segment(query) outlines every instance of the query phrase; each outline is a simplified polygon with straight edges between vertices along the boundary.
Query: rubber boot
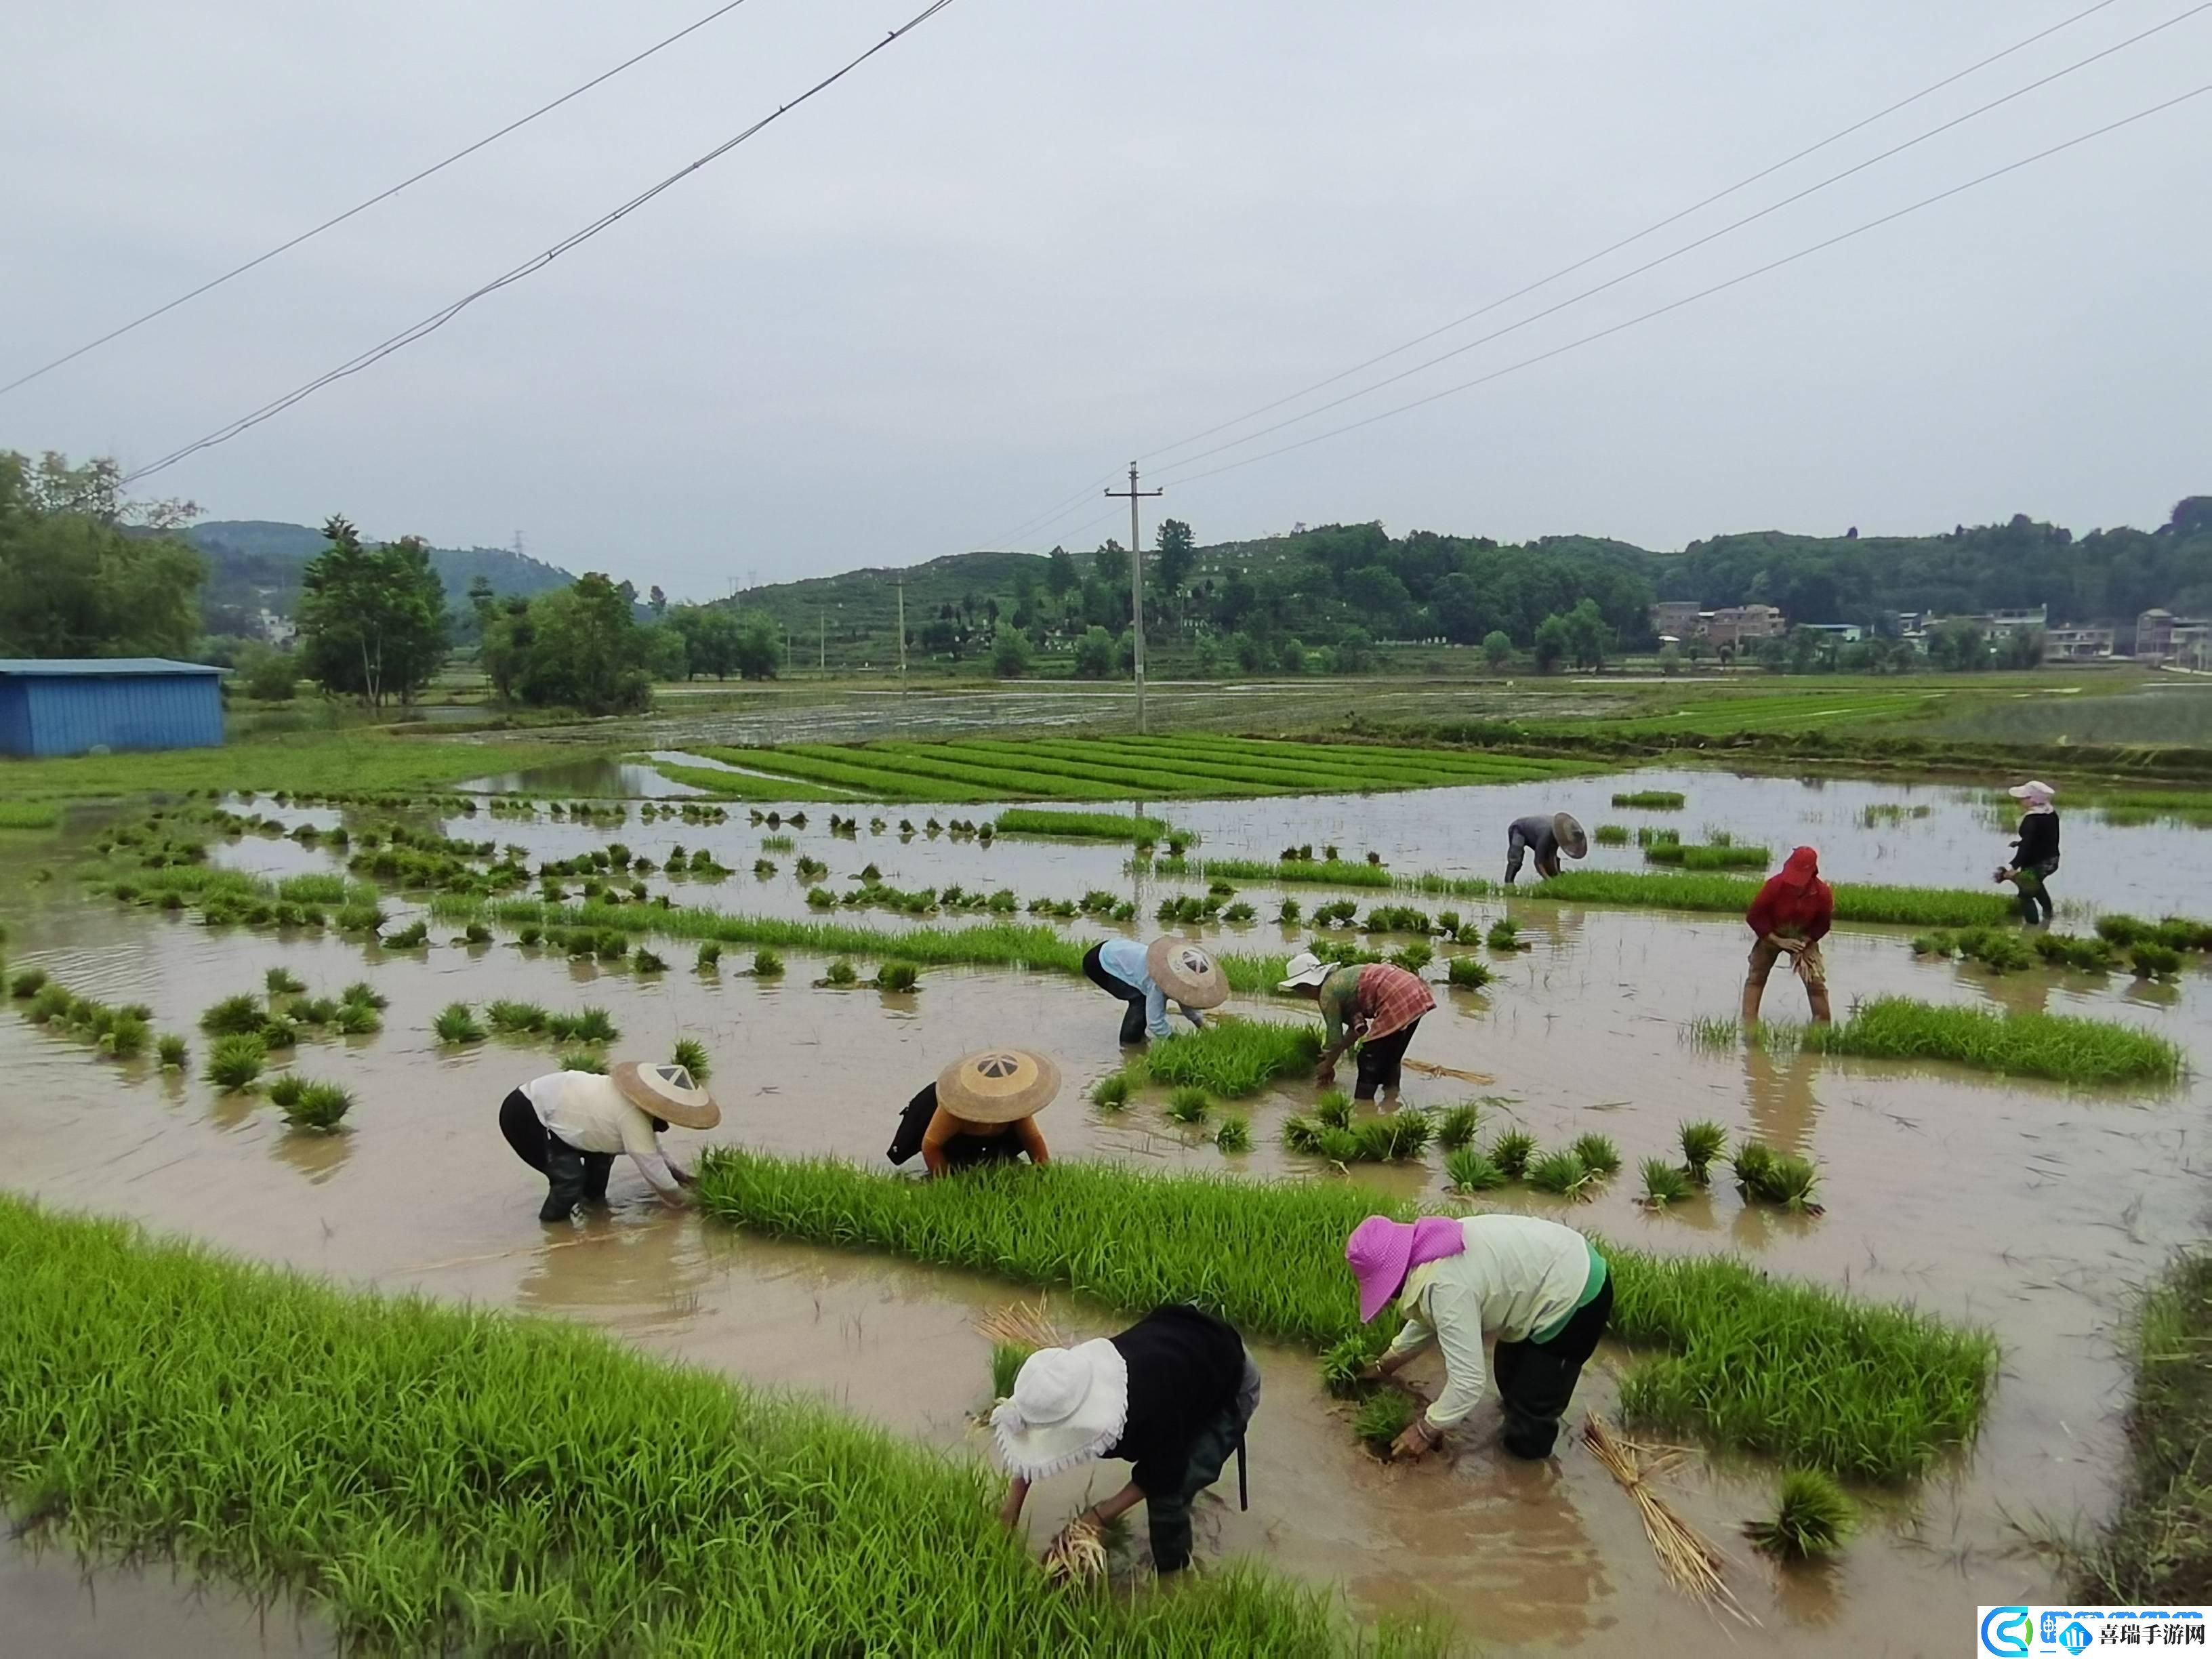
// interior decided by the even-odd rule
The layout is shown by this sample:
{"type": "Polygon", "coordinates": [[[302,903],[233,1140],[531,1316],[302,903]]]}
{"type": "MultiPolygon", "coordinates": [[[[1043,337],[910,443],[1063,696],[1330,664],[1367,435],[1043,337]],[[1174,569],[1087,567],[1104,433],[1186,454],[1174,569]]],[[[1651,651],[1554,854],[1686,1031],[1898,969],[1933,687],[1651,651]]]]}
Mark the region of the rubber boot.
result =
{"type": "Polygon", "coordinates": [[[547,1153],[548,1195],[538,1215],[541,1222],[556,1223],[568,1220],[586,1200],[588,1176],[584,1154],[549,1134],[547,1153]]]}
{"type": "Polygon", "coordinates": [[[1742,991],[1740,1018],[1743,1029],[1748,1032],[1758,1024],[1763,996],[1764,985],[1757,980],[1747,978],[1742,991]]]}
{"type": "Polygon", "coordinates": [[[1817,987],[1808,984],[1807,994],[1812,1018],[1814,1023],[1823,1024],[1832,1024],[1832,1013],[1829,996],[1826,986],[1817,987]]]}

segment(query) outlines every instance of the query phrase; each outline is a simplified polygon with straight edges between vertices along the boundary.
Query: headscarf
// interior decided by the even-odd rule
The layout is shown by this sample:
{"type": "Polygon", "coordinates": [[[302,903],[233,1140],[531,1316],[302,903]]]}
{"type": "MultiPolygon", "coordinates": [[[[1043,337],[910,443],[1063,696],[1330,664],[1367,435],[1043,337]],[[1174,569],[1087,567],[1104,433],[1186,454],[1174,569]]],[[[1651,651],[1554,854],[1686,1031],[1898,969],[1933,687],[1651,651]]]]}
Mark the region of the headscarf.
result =
{"type": "Polygon", "coordinates": [[[2007,793],[2023,802],[2026,811],[2030,814],[2050,813],[2055,810],[2053,803],[2056,793],[2054,787],[2038,780],[2032,780],[2009,789],[2007,793]]]}
{"type": "Polygon", "coordinates": [[[1362,1322],[1370,1322],[1399,1291],[1410,1271],[1425,1263],[1463,1253],[1465,1247],[1464,1224],[1457,1218],[1431,1216],[1408,1224],[1375,1214],[1360,1223],[1347,1240],[1345,1255],[1358,1283],[1362,1322]]]}

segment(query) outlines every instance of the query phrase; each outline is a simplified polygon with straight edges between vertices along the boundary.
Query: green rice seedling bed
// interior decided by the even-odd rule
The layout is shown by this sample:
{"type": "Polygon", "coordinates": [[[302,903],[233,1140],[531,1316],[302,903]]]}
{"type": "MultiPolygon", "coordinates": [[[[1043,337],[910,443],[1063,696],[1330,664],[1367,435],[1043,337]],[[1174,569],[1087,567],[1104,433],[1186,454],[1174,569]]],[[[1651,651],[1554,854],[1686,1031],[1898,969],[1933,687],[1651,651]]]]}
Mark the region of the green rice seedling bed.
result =
{"type": "Polygon", "coordinates": [[[1650,844],[1643,854],[1648,864],[1677,866],[1686,871],[1698,872],[1734,868],[1765,868],[1772,860],[1770,849],[1761,847],[1729,845],[1705,845],[1676,841],[1650,844]]]}
{"type": "Polygon", "coordinates": [[[1118,841],[1164,841],[1172,828],[1163,819],[1149,817],[1011,808],[1000,812],[994,821],[996,833],[1118,841]]]}
{"type": "Polygon", "coordinates": [[[1686,805],[1686,795],[1679,792],[1646,790],[1614,793],[1612,798],[1612,805],[1617,808],[1651,810],[1681,810],[1686,805]]]}
{"type": "Polygon", "coordinates": [[[1198,1030],[1176,1034],[1152,1042],[1144,1054],[1133,1057],[1122,1072],[1133,1087],[1147,1084],[1196,1088],[1227,1099],[1250,1097],[1279,1078],[1313,1073],[1323,1042],[1319,1026],[1215,1017],[1198,1030]]]}
{"type": "Polygon", "coordinates": [[[983,1465],[924,1450],[817,1404],[653,1359],[575,1324],[357,1293],[0,1198],[0,1251],[10,1291],[0,1305],[0,1481],[15,1504],[64,1517],[74,1539],[95,1550],[169,1558],[257,1591],[289,1591],[313,1603],[348,1649],[572,1654],[1097,1653],[1194,1659],[1219,1652],[1307,1659],[1347,1653],[1442,1653],[1440,1638],[1356,1631],[1331,1597],[1236,1565],[1159,1596],[1055,1595],[996,1516],[997,1483],[983,1465]],[[404,1401],[404,1409],[349,1409],[358,1401],[404,1401]]]}
{"type": "MultiPolygon", "coordinates": [[[[1378,1208],[1408,1220],[1416,1212],[1346,1184],[1151,1176],[1102,1164],[1057,1162],[1042,1170],[983,1169],[931,1183],[875,1174],[833,1158],[787,1159],[732,1147],[713,1150],[702,1161],[698,1196],[707,1215],[752,1231],[988,1273],[1028,1286],[1069,1288],[1128,1311],[1179,1299],[1212,1309],[1245,1333],[1327,1350],[1362,1329],[1341,1249],[1352,1227],[1378,1208]]],[[[1950,1326],[1911,1309],[1860,1302],[1821,1287],[1773,1278],[1731,1258],[1657,1256],[1601,1243],[1616,1283],[1613,1333],[1630,1346],[1654,1351],[1629,1370],[1622,1396],[1631,1420],[1853,1477],[1889,1481],[1913,1477],[1973,1437],[1995,1377],[1997,1345],[1986,1333],[1950,1326]]]]}
{"type": "Polygon", "coordinates": [[[1938,1060],[2009,1075],[2033,1077],[2081,1085],[2174,1081],[2185,1069],[2185,1055],[2177,1045],[2161,1037],[2112,1022],[2032,1012],[1997,1012],[1976,1007],[1939,1006],[1892,995],[1863,1002],[1842,1024],[1806,1027],[1804,1044],[1815,1051],[1878,1059],[1938,1060]]]}
{"type": "MultiPolygon", "coordinates": [[[[1069,753],[1029,740],[1012,746],[957,741],[940,745],[899,744],[893,752],[939,751],[949,760],[997,770],[1012,765],[1025,775],[1065,780],[1066,789],[1107,789],[1121,799],[1188,799],[1203,775],[1169,766],[1132,763],[1080,748],[1069,753]]],[[[1238,796],[1275,792],[1234,787],[1224,787],[1218,783],[1206,793],[1238,796]]]]}
{"type": "Polygon", "coordinates": [[[1229,777],[1261,793],[1330,793],[1414,789],[1516,781],[1492,769],[1456,763],[1446,751],[1419,751],[1419,759],[1401,761],[1356,747],[1306,748],[1297,753],[1237,743],[1181,749],[1164,748],[1138,738],[1098,739],[1100,749],[1119,755],[1129,763],[1181,769],[1200,779],[1229,777]]]}
{"type": "Polygon", "coordinates": [[[1255,883],[1273,881],[1332,886],[1390,889],[1399,881],[1386,867],[1343,860],[1300,860],[1275,861],[1236,859],[1156,858],[1151,867],[1155,875],[1255,883]]]}
{"type": "Polygon", "coordinates": [[[881,744],[854,747],[826,744],[785,745],[773,751],[781,763],[794,757],[861,766],[877,774],[906,779],[915,799],[938,799],[939,785],[981,792],[983,799],[1020,799],[1110,800],[1127,798],[1129,792],[1112,784],[1066,778],[1007,765],[996,767],[964,761],[937,752],[934,745],[908,750],[881,744]]]}
{"type": "MultiPolygon", "coordinates": [[[[718,799],[765,802],[850,802],[866,799],[866,792],[782,776],[758,775],[714,768],[689,766],[662,760],[646,762],[668,781],[698,788],[718,799]]],[[[750,765],[746,750],[722,750],[720,756],[730,759],[732,764],[750,765]]],[[[699,751],[716,758],[717,751],[710,749],[699,751]]]]}
{"type": "Polygon", "coordinates": [[[1005,798],[988,790],[945,782],[927,788],[919,778],[844,760],[832,760],[779,749],[748,749],[701,745],[697,751],[710,758],[811,783],[837,787],[846,792],[843,798],[896,803],[927,800],[955,805],[983,803],[1005,798]]]}
{"type": "MultiPolygon", "coordinates": [[[[1640,906],[1740,914],[1747,908],[1760,884],[1755,880],[1710,873],[1570,872],[1518,890],[1523,896],[1562,902],[1640,906]]],[[[1838,921],[1937,927],[1961,927],[1999,925],[2014,912],[2012,902],[1992,892],[1850,883],[1834,884],[1835,915],[1838,921]]]]}
{"type": "Polygon", "coordinates": [[[1275,739],[1252,739],[1200,732],[1136,740],[1200,755],[1240,754],[1311,766],[1317,759],[1329,767],[1373,767],[1416,772],[1446,772],[1466,782],[1513,781],[1583,774],[1597,769],[1589,761],[1508,755],[1477,750],[1360,744],[1328,744],[1275,739]]]}

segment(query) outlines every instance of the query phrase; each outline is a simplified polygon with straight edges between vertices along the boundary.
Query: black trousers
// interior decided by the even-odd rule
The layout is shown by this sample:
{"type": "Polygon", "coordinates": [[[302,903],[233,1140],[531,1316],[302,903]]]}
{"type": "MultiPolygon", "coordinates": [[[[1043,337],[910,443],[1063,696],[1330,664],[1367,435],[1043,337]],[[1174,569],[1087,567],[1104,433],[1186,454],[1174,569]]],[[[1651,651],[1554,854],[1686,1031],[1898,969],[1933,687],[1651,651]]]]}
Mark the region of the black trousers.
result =
{"type": "Polygon", "coordinates": [[[1401,1085],[1403,1057],[1420,1023],[1419,1019],[1380,1039],[1363,1042],[1358,1051],[1354,1098],[1370,1102],[1380,1090],[1397,1091],[1401,1085]]]}
{"type": "Polygon", "coordinates": [[[1510,1454],[1533,1461],[1549,1456],[1577,1380],[1606,1328],[1613,1300],[1613,1284],[1610,1273],[1596,1297],[1573,1315],[1564,1328],[1549,1341],[1498,1342],[1494,1346],[1493,1372],[1504,1407],[1503,1445],[1510,1454]]]}
{"type": "Polygon", "coordinates": [[[1083,960],[1083,972],[1096,986],[1126,1003],[1120,1033],[1120,1042],[1127,1047],[1146,1040],[1146,994],[1104,969],[1102,957],[1103,944],[1092,947],[1083,960]]]}
{"type": "Polygon", "coordinates": [[[567,1220],[581,1203],[603,1204],[615,1155],[583,1152],[570,1146],[544,1127],[526,1094],[515,1089],[503,1100],[499,1115],[500,1129],[520,1158],[548,1179],[549,1191],[538,1218],[547,1223],[567,1220]]]}

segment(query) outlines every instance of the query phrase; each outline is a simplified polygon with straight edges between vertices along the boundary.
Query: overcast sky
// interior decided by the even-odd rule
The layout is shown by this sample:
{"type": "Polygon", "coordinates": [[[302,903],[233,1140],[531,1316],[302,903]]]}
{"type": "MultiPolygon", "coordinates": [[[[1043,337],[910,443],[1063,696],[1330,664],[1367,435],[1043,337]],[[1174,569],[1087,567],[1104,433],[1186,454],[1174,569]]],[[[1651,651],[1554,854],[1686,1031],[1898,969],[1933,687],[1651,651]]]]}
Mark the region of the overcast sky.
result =
{"type": "MultiPolygon", "coordinates": [[[[1542,276],[2079,9],[2090,0],[1677,1],[1538,6],[1489,0],[1125,0],[1117,6],[958,0],[911,38],[607,233],[405,351],[144,485],[225,518],[353,519],[371,534],[502,544],[685,594],[990,545],[1087,546],[1127,528],[1126,510],[1085,498],[1125,463],[1337,373],[1542,276]],[[1012,536],[1070,497],[1080,510],[1012,536]]],[[[1244,449],[1174,467],[1213,439],[1158,457],[1166,507],[1211,541],[1340,519],[1510,538],[1580,531],[1667,547],[1728,529],[1921,532],[2026,511],[2075,526],[2159,522],[2177,496],[2212,490],[2212,94],[1656,320],[1359,430],[1203,479],[1197,472],[1523,361],[2212,79],[2210,11],[1597,296],[1244,449]]],[[[81,0],[12,11],[0,32],[0,382],[434,161],[708,11],[715,0],[81,0]]],[[[154,459],[331,367],[567,234],[770,110],[918,9],[922,0],[751,0],[684,41],[404,195],[0,402],[0,447],[154,459]]],[[[2115,0],[2093,15],[1650,239],[1323,395],[1336,396],[1553,303],[2164,19],[2196,0],[2115,0]]]]}

